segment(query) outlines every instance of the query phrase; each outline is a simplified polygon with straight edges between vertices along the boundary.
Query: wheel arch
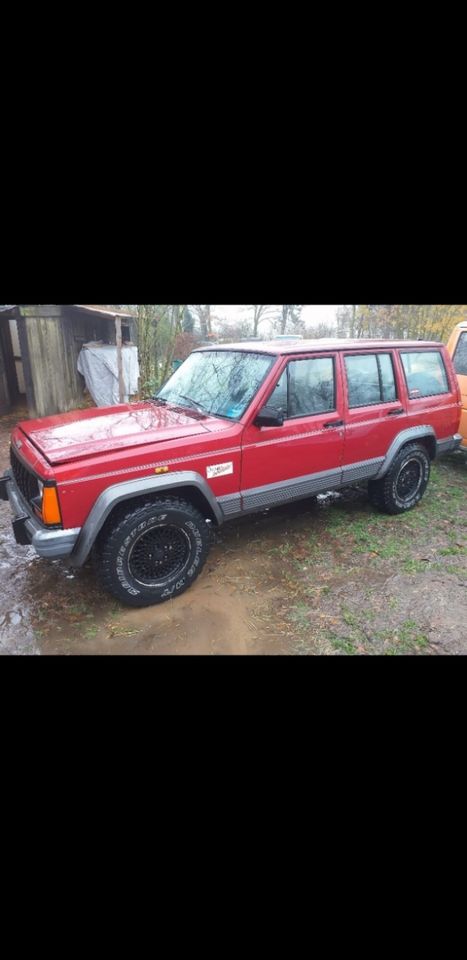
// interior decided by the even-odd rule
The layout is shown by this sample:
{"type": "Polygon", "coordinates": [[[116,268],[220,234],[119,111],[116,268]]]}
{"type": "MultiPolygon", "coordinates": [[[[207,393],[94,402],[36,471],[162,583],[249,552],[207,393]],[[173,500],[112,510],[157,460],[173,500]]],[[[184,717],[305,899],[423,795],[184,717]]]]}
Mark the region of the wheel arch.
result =
{"type": "Polygon", "coordinates": [[[426,448],[431,460],[436,459],[437,449],[437,441],[435,432],[432,426],[428,425],[425,426],[413,427],[403,431],[395,438],[390,447],[383,463],[378,473],[374,479],[377,480],[382,479],[389,471],[397,456],[404,447],[415,442],[422,444],[426,448]]]}
{"type": "Polygon", "coordinates": [[[159,495],[168,496],[173,493],[189,502],[201,512],[205,517],[219,525],[223,522],[223,513],[210,487],[202,476],[192,471],[184,471],[160,477],[148,477],[116,484],[103,491],[96,501],[83,527],[70,559],[73,566],[80,567],[85,563],[104,526],[122,503],[137,502],[142,499],[156,499],[159,495]]]}

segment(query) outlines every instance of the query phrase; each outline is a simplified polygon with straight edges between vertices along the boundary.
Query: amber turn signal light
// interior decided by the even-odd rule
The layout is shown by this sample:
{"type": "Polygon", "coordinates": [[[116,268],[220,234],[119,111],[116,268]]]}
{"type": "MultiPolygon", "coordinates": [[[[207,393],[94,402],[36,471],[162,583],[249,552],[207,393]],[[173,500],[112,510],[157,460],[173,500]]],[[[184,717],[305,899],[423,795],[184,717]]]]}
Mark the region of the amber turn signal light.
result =
{"type": "Polygon", "coordinates": [[[57,490],[55,486],[51,487],[45,486],[43,490],[42,505],[42,516],[43,522],[47,525],[60,525],[62,522],[57,490]]]}

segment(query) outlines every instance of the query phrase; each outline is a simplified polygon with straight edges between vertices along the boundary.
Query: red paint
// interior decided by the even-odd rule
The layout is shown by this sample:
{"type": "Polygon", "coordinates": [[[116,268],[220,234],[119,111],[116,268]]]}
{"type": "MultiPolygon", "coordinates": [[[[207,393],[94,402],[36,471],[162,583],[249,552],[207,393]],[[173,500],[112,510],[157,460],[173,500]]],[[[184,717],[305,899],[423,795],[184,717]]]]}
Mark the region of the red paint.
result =
{"type": "Polygon", "coordinates": [[[439,441],[453,436],[458,431],[461,409],[458,386],[449,355],[442,344],[384,341],[301,341],[297,343],[263,343],[215,346],[215,350],[237,350],[269,353],[278,359],[240,423],[204,416],[183,408],[147,402],[97,410],[93,409],[20,423],[13,433],[12,442],[22,444],[18,454],[42,479],[57,480],[64,527],[82,527],[99,494],[111,484],[153,475],[159,465],[168,465],[171,471],[194,470],[206,479],[206,467],[227,462],[233,464],[233,473],[207,481],[218,498],[245,490],[384,456],[396,435],[410,426],[432,425],[439,441]],[[257,428],[254,419],[273,391],[289,360],[316,355],[334,357],[337,383],[336,412],[287,420],[282,427],[257,428]],[[344,360],[344,354],[380,352],[392,353],[399,395],[398,401],[354,410],[348,409],[344,360]],[[450,384],[450,393],[426,399],[410,400],[399,355],[400,349],[437,349],[442,352],[450,384]],[[329,429],[326,424],[343,420],[343,425],[329,429]],[[402,409],[401,416],[390,416],[394,409],[402,409]]]}
{"type": "Polygon", "coordinates": [[[205,434],[208,430],[199,418],[187,415],[184,411],[149,403],[121,405],[107,409],[79,411],[19,425],[50,464],[55,465],[91,457],[103,453],[179,440],[192,436],[205,434]]]}

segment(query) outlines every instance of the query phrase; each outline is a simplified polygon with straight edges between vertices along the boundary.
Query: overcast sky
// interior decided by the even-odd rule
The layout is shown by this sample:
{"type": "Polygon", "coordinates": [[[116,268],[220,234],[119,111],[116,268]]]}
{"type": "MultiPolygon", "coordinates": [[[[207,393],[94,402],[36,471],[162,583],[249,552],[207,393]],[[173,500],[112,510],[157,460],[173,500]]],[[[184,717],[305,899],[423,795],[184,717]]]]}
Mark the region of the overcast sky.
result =
{"type": "MultiPolygon", "coordinates": [[[[302,316],[306,326],[311,325],[315,325],[321,322],[333,323],[336,316],[337,305],[309,305],[304,307],[302,316]]],[[[247,315],[244,307],[236,305],[216,305],[214,309],[215,316],[226,321],[234,321],[244,319],[247,315]]]]}

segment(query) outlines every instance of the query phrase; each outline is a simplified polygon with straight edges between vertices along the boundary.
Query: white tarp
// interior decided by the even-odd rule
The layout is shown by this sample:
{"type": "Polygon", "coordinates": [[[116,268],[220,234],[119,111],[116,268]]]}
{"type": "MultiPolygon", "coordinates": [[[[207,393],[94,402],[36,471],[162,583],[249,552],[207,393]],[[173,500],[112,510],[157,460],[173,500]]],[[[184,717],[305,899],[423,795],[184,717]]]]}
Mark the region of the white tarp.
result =
{"type": "MultiPolygon", "coordinates": [[[[86,344],[81,351],[78,358],[78,371],[84,376],[87,388],[97,406],[102,407],[115,405],[119,404],[119,385],[117,351],[117,346],[94,344],[86,344]]],[[[125,402],[128,402],[130,397],[138,392],[138,383],[140,374],[138,358],[138,351],[136,346],[123,346],[122,350],[124,382],[125,386],[125,402]]]]}

